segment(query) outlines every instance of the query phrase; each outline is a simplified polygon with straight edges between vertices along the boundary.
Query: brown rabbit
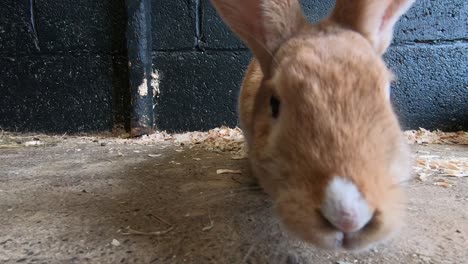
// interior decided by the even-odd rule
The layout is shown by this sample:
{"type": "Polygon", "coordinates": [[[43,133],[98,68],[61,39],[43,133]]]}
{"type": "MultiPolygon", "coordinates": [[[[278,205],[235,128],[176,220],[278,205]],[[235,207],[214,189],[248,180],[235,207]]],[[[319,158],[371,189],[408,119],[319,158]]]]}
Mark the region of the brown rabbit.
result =
{"type": "Polygon", "coordinates": [[[405,209],[405,196],[401,183],[410,177],[411,165],[409,151],[403,140],[400,127],[389,100],[389,89],[392,76],[381,57],[391,42],[394,25],[399,17],[410,7],[414,0],[337,0],[335,8],[330,16],[319,24],[313,25],[307,23],[298,0],[211,0],[215,7],[232,30],[243,39],[255,56],[248,69],[244,80],[240,97],[240,113],[241,125],[246,137],[249,150],[249,159],[253,173],[267,193],[273,198],[279,217],[286,228],[302,239],[317,246],[332,249],[360,249],[368,247],[387,238],[402,225],[405,209]]]}

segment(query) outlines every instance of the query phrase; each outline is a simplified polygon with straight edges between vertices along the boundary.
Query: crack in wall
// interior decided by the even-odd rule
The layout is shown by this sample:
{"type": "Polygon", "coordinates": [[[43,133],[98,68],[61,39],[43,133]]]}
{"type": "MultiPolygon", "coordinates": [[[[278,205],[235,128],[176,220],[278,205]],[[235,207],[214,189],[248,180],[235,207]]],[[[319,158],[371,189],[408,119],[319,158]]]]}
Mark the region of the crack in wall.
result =
{"type": "Polygon", "coordinates": [[[38,34],[36,28],[37,28],[35,18],[35,0],[29,0],[29,12],[31,34],[32,33],[34,38],[33,40],[35,46],[38,51],[40,51],[39,41],[38,34]]]}
{"type": "Polygon", "coordinates": [[[196,34],[196,40],[197,38],[196,44],[194,48],[197,50],[201,51],[205,50],[205,41],[203,35],[202,21],[203,19],[203,9],[202,5],[201,0],[196,0],[195,3],[195,14],[196,34]]]}
{"type": "Polygon", "coordinates": [[[449,45],[468,44],[468,38],[462,38],[458,39],[442,39],[426,40],[422,40],[402,41],[396,41],[392,43],[391,47],[395,47],[416,46],[440,46],[449,45]]]}

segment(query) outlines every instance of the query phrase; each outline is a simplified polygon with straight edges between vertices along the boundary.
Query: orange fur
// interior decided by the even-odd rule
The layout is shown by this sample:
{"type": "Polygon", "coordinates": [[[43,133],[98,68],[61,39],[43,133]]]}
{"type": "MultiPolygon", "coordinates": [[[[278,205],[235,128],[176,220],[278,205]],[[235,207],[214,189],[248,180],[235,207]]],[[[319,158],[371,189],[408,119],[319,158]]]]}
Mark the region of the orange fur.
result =
{"type": "Polygon", "coordinates": [[[242,4],[235,5],[229,0],[212,0],[225,19],[252,49],[256,57],[248,67],[243,83],[239,103],[240,118],[249,148],[249,158],[253,172],[265,190],[276,202],[278,214],[287,228],[304,240],[316,245],[329,248],[359,249],[384,240],[402,225],[403,221],[405,196],[399,181],[410,173],[409,153],[403,141],[398,121],[392,109],[386,89],[393,77],[381,57],[391,38],[394,22],[409,6],[412,1],[386,0],[378,3],[374,1],[337,1],[337,7],[329,19],[317,25],[306,24],[296,0],[251,0],[250,5],[257,6],[263,16],[247,18],[249,25],[257,25],[251,30],[235,17],[236,11],[242,9],[242,4]],[[374,218],[364,229],[341,238],[342,234],[335,229],[317,212],[323,202],[325,189],[331,178],[339,174],[355,184],[374,212],[374,218]],[[270,104],[272,96],[280,101],[279,117],[273,119],[270,104]],[[248,33],[260,34],[254,41],[248,33]],[[229,1],[230,8],[227,15],[225,7],[229,1]],[[390,32],[386,21],[392,22],[390,32]]]}

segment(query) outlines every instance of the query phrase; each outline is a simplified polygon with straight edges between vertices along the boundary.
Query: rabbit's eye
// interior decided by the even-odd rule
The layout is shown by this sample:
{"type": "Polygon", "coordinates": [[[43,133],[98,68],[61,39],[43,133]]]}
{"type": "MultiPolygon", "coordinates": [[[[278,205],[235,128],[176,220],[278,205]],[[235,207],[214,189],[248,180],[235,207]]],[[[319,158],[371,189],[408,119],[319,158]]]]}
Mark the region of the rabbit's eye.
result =
{"type": "Polygon", "coordinates": [[[279,115],[280,107],[280,102],[276,97],[272,96],[270,100],[270,104],[271,108],[272,117],[276,119],[279,115]]]}

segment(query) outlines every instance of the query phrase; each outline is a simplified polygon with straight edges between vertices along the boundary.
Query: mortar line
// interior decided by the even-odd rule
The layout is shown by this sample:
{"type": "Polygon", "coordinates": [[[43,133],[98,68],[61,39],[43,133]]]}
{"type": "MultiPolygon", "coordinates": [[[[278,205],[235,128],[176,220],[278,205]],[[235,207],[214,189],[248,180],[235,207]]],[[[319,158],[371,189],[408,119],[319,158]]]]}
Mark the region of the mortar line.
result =
{"type": "Polygon", "coordinates": [[[444,39],[426,40],[422,40],[402,41],[396,41],[390,46],[414,46],[421,45],[438,46],[454,44],[464,44],[468,43],[468,38],[460,38],[456,39],[444,39]]]}
{"type": "Polygon", "coordinates": [[[0,52],[0,59],[3,58],[10,58],[14,59],[19,57],[36,56],[38,57],[43,56],[81,56],[85,55],[98,56],[120,56],[125,57],[127,56],[123,53],[117,52],[102,52],[80,51],[60,51],[38,52],[10,52],[6,51],[8,52],[0,52]]]}
{"type": "MultiPolygon", "coordinates": [[[[57,51],[35,52],[12,52],[8,51],[0,52],[0,58],[11,58],[29,56],[68,56],[66,55],[75,56],[85,55],[100,56],[125,56],[124,52],[107,52],[81,51],[78,50],[74,51],[57,51]]],[[[246,48],[205,48],[202,50],[198,49],[195,47],[186,47],[188,48],[165,49],[152,50],[152,55],[159,53],[192,53],[215,52],[243,52],[250,51],[246,48]]],[[[428,46],[451,47],[468,44],[468,39],[460,39],[456,41],[449,40],[451,41],[423,42],[397,42],[392,44],[391,47],[421,47],[428,46]]]]}

